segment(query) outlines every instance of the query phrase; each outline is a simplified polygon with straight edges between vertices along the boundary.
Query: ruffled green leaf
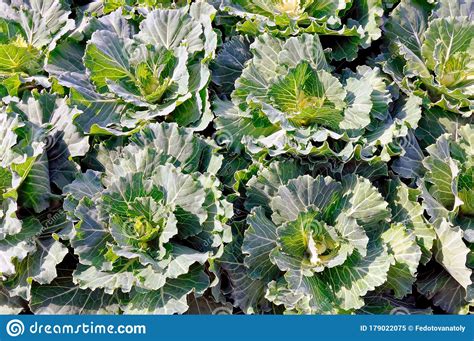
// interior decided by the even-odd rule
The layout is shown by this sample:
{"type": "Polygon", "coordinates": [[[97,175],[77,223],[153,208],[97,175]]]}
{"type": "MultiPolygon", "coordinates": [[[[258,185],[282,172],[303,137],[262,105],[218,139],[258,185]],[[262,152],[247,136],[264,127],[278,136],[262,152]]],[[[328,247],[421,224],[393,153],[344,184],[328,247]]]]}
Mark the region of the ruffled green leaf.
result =
{"type": "Polygon", "coordinates": [[[125,314],[180,314],[188,311],[187,295],[194,291],[197,294],[202,294],[205,289],[209,286],[209,277],[204,273],[200,267],[194,267],[190,272],[175,279],[169,280],[167,284],[159,290],[149,291],[138,290],[131,293],[130,300],[124,308],[125,314]]]}
{"type": "Polygon", "coordinates": [[[273,278],[278,271],[278,269],[272,263],[269,256],[270,252],[276,247],[277,233],[277,228],[272,221],[265,217],[265,211],[260,207],[253,209],[251,214],[247,219],[250,228],[246,230],[241,252],[248,255],[245,258],[245,264],[249,269],[249,274],[250,278],[267,280],[273,278]]]}
{"type": "Polygon", "coordinates": [[[330,283],[334,295],[340,302],[341,308],[345,310],[362,308],[364,302],[361,296],[381,285],[387,280],[388,273],[391,261],[391,257],[387,252],[386,248],[375,241],[368,246],[367,256],[363,257],[356,252],[341,266],[329,269],[323,273],[323,281],[330,283]]]}
{"type": "Polygon", "coordinates": [[[79,287],[73,285],[69,277],[60,277],[49,285],[34,286],[32,290],[32,298],[30,304],[31,310],[36,314],[42,314],[46,315],[57,314],[75,315],[100,314],[117,314],[120,310],[120,299],[115,295],[108,295],[99,290],[92,291],[79,289],[79,287]]]}
{"type": "Polygon", "coordinates": [[[6,289],[2,286],[0,289],[0,314],[7,315],[14,315],[19,314],[23,309],[24,311],[24,304],[22,300],[18,297],[10,297],[8,290],[6,289]]]}
{"type": "Polygon", "coordinates": [[[462,231],[457,227],[452,227],[445,219],[435,222],[434,226],[437,236],[435,258],[446,270],[464,289],[472,283],[471,278],[472,270],[466,267],[467,254],[471,251],[469,249],[464,243],[462,237],[462,231]]]}
{"type": "Polygon", "coordinates": [[[388,200],[392,215],[392,221],[403,225],[415,234],[418,245],[422,252],[421,261],[424,265],[431,259],[433,243],[436,237],[435,231],[423,215],[424,211],[422,205],[418,202],[421,192],[417,189],[410,188],[398,180],[390,181],[389,188],[388,200]]]}
{"type": "Polygon", "coordinates": [[[428,299],[432,299],[434,304],[440,307],[446,311],[453,314],[465,314],[468,310],[468,304],[466,298],[466,291],[444,268],[435,267],[420,275],[420,278],[417,282],[417,287],[419,291],[425,295],[428,299]]]}
{"type": "Polygon", "coordinates": [[[419,265],[422,254],[416,240],[416,232],[405,229],[407,228],[402,224],[397,224],[392,226],[382,234],[382,239],[388,246],[390,255],[392,254],[395,262],[390,268],[388,273],[387,286],[394,290],[395,297],[402,298],[406,295],[411,293],[413,285],[416,279],[418,265],[419,265]]]}

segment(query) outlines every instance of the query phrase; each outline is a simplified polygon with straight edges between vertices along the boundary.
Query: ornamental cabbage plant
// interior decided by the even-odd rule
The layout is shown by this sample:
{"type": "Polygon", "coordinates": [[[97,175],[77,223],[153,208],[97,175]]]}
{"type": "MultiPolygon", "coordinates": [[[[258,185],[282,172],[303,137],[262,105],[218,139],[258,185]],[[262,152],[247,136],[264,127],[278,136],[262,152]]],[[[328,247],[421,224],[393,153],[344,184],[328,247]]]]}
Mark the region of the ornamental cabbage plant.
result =
{"type": "MultiPolygon", "coordinates": [[[[245,230],[241,246],[245,274],[229,274],[236,287],[235,296],[244,311],[255,312],[268,306],[267,300],[282,308],[285,313],[346,313],[362,308],[365,304],[363,296],[380,287],[392,288],[395,292],[403,290],[400,286],[406,280],[411,287],[421,255],[421,250],[416,241],[416,234],[409,226],[391,219],[389,205],[378,190],[365,178],[355,175],[344,175],[340,181],[328,176],[303,175],[297,164],[285,162],[274,162],[267,168],[263,168],[248,181],[246,207],[250,212],[247,218],[248,229],[245,230]],[[260,297],[252,297],[251,301],[242,299],[239,295],[250,281],[258,281],[260,297]],[[398,276],[406,271],[405,279],[398,276]],[[242,280],[242,276],[246,276],[247,280],[242,280]]],[[[231,266],[229,260],[223,259],[222,266],[227,269],[231,266]]]]}
{"type": "Polygon", "coordinates": [[[473,55],[474,47],[473,43],[474,27],[472,19],[472,6],[469,2],[442,0],[436,9],[429,13],[431,5],[414,1],[403,1],[394,9],[385,25],[388,52],[383,62],[385,69],[399,85],[402,90],[417,93],[424,97],[429,97],[429,106],[438,106],[444,109],[466,116],[471,116],[473,105],[473,55]]]}
{"type": "Polygon", "coordinates": [[[210,75],[207,62],[213,57],[218,37],[210,25],[216,9],[203,2],[176,9],[157,9],[146,13],[139,23],[130,21],[120,15],[120,11],[116,11],[98,20],[92,19],[85,24],[86,28],[80,33],[90,35],[85,48],[70,40],[52,52],[47,68],[51,75],[57,76],[59,84],[71,88],[72,94],[71,100],[85,112],[77,120],[84,132],[119,135],[132,130],[143,121],[148,121],[159,116],[165,116],[183,126],[190,126],[196,129],[203,129],[210,123],[210,115],[207,86],[210,75]],[[73,70],[67,69],[71,57],[78,65],[73,70]]]}
{"type": "Polygon", "coordinates": [[[45,57],[56,45],[60,38],[75,27],[74,21],[68,17],[71,13],[69,4],[54,0],[45,1],[41,0],[23,1],[10,0],[0,3],[0,61],[0,90],[3,96],[17,96],[20,87],[24,84],[34,83],[44,87],[49,87],[50,85],[42,67],[45,57]]]}
{"type": "Polygon", "coordinates": [[[69,107],[64,99],[52,94],[33,91],[30,96],[19,102],[12,102],[1,111],[2,163],[0,168],[1,190],[2,194],[0,216],[0,249],[2,290],[9,290],[8,309],[12,312],[22,311],[22,299],[28,301],[32,298],[32,283],[50,284],[57,275],[56,265],[60,263],[68,252],[67,248],[60,240],[72,226],[66,217],[58,194],[63,188],[74,180],[79,171],[78,165],[73,161],[74,157],[83,156],[89,149],[87,138],[83,136],[72,122],[77,113],[77,109],[69,107]]]}
{"type": "Polygon", "coordinates": [[[222,161],[220,157],[214,154],[212,142],[193,136],[191,132],[180,128],[175,124],[152,124],[132,137],[132,143],[116,150],[100,149],[97,157],[104,169],[102,173],[89,170],[81,175],[65,189],[67,195],[65,207],[75,222],[75,229],[71,232],[70,242],[77,252],[80,263],[72,275],[72,280],[81,288],[94,290],[99,288],[110,294],[118,291],[129,294],[125,313],[182,313],[186,311],[186,295],[192,291],[199,295],[210,285],[210,280],[204,271],[203,265],[223,252],[223,245],[231,236],[226,221],[232,214],[231,206],[222,195],[216,174],[222,161]]]}
{"type": "Polygon", "coordinates": [[[231,95],[232,102],[224,100],[215,102],[216,126],[218,136],[222,133],[221,142],[229,145],[232,150],[237,151],[244,145],[251,154],[268,154],[273,156],[285,153],[308,155],[331,155],[347,160],[355,156],[368,160],[378,156],[388,161],[392,155],[398,154],[396,148],[391,148],[390,143],[396,143],[397,138],[406,136],[410,125],[416,128],[421,98],[414,96],[400,99],[393,111],[393,115],[388,114],[392,100],[387,83],[378,67],[359,66],[355,72],[346,69],[339,75],[331,72],[332,68],[327,62],[319,39],[315,36],[307,34],[284,41],[265,34],[255,40],[250,47],[253,57],[246,62],[246,66],[235,81],[235,89],[231,95]]]}
{"type": "Polygon", "coordinates": [[[311,0],[253,0],[249,1],[233,0],[222,0],[221,9],[243,20],[237,24],[237,30],[244,33],[255,35],[265,32],[270,32],[276,36],[289,36],[307,33],[317,33],[329,42],[332,40],[336,42],[330,43],[330,55],[332,59],[341,60],[341,59],[352,60],[356,58],[358,49],[368,47],[372,41],[380,38],[383,10],[381,1],[328,1],[322,2],[311,0]]]}
{"type": "Polygon", "coordinates": [[[0,314],[372,314],[468,314],[474,308],[474,223],[473,8],[471,0],[433,0],[0,0],[0,314]]]}
{"type": "Polygon", "coordinates": [[[458,312],[468,309],[468,302],[472,300],[472,253],[474,214],[473,206],[474,200],[473,172],[474,150],[474,126],[466,125],[459,129],[459,136],[456,141],[450,134],[441,135],[434,144],[428,147],[428,156],[422,161],[426,171],[425,176],[420,184],[425,210],[433,223],[437,238],[435,259],[442,267],[438,271],[423,279],[420,285],[422,290],[431,296],[435,296],[440,305],[450,312],[458,312]],[[456,299],[451,298],[437,286],[433,283],[428,283],[433,278],[444,279],[445,285],[457,291],[456,299]]]}

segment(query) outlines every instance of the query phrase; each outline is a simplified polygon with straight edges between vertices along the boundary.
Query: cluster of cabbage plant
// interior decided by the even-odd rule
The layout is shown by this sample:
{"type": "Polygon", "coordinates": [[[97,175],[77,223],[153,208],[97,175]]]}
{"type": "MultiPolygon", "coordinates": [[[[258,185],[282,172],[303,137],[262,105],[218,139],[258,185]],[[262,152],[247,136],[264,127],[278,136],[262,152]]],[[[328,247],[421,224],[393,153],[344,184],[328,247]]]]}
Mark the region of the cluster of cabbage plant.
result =
{"type": "Polygon", "coordinates": [[[416,314],[467,314],[474,305],[474,43],[473,4],[467,0],[249,0],[0,0],[0,314],[210,314],[224,310],[237,314],[387,314],[399,311],[416,314]]]}

